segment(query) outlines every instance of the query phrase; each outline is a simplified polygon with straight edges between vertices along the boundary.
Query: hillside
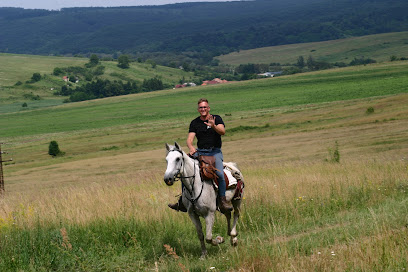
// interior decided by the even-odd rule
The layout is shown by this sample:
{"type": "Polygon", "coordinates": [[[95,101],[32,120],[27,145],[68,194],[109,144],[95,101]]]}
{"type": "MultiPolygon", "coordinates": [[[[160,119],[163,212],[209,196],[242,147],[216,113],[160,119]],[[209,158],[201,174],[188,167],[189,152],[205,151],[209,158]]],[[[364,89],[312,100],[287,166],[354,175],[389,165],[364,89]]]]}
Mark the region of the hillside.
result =
{"type": "Polygon", "coordinates": [[[155,61],[168,64],[172,61],[180,61],[180,55],[190,62],[209,63],[214,56],[240,50],[278,45],[322,41],[372,34],[402,31],[408,31],[408,3],[403,0],[385,1],[363,0],[359,1],[341,0],[334,3],[322,0],[293,0],[287,1],[267,0],[207,3],[188,3],[158,6],[106,8],[72,8],[55,11],[0,8],[0,52],[50,55],[61,54],[66,55],[73,54],[104,53],[113,55],[123,53],[128,53],[144,57],[165,53],[155,61]]]}
{"type": "MultiPolygon", "coordinates": [[[[408,262],[407,226],[408,192],[407,154],[408,150],[408,61],[399,61],[322,71],[221,85],[134,94],[18,112],[0,113],[2,150],[10,152],[2,157],[15,160],[4,164],[5,194],[1,194],[0,227],[0,271],[7,271],[306,271],[404,271],[408,262]],[[196,100],[204,96],[209,98],[212,113],[220,114],[226,123],[227,134],[223,137],[223,153],[226,161],[236,161],[244,174],[246,187],[238,228],[238,247],[232,247],[227,243],[214,247],[207,246],[209,254],[205,261],[199,261],[200,251],[197,235],[188,215],[170,210],[166,204],[175,201],[180,191],[180,182],[171,187],[164,185],[163,177],[166,167],[164,143],[179,142],[184,148],[188,124],[196,115],[196,100]],[[65,155],[53,158],[46,153],[51,140],[57,141],[65,155]]],[[[225,218],[217,213],[213,233],[228,238],[225,218]]]]}
{"type": "MultiPolygon", "coordinates": [[[[62,78],[65,74],[57,76],[53,74],[54,68],[79,67],[83,67],[89,60],[88,58],[56,57],[28,55],[0,54],[0,96],[0,105],[2,105],[0,112],[5,112],[25,110],[20,106],[24,102],[28,103],[28,109],[61,104],[65,98],[53,95],[56,90],[60,90],[63,85],[66,85],[62,78]],[[31,78],[34,73],[39,73],[44,77],[41,81],[33,83],[27,83],[31,78]],[[40,100],[32,99],[39,96],[40,100]],[[18,81],[22,85],[16,84],[18,81]]],[[[117,66],[118,61],[101,61],[100,65],[104,67],[104,73],[94,78],[107,79],[113,81],[135,81],[139,82],[156,77],[160,78],[166,86],[172,87],[177,84],[182,80],[189,81],[194,81],[196,78],[193,73],[174,68],[166,67],[149,63],[144,63],[132,62],[129,69],[122,69],[117,66]]],[[[80,86],[90,82],[81,77],[78,84],[71,83],[72,87],[80,86]]]]}
{"type": "Polygon", "coordinates": [[[349,38],[329,41],[308,43],[285,45],[260,48],[235,52],[217,57],[221,64],[235,65],[250,63],[267,63],[296,64],[298,57],[302,56],[306,59],[310,56],[319,61],[323,61],[332,63],[339,62],[348,63],[354,59],[363,57],[373,59],[380,62],[389,61],[391,56],[402,57],[408,58],[408,32],[399,32],[395,33],[388,33],[349,38]]]}

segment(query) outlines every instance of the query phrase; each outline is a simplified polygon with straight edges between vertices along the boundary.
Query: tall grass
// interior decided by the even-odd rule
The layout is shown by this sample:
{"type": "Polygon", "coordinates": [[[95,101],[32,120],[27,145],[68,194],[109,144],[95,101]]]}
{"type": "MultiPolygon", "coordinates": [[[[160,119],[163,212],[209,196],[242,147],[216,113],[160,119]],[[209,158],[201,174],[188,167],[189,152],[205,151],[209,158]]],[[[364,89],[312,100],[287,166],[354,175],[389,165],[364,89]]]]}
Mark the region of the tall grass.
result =
{"type": "MultiPolygon", "coordinates": [[[[178,188],[165,188],[159,175],[134,177],[128,180],[121,179],[99,184],[95,183],[84,187],[75,187],[34,194],[10,194],[2,201],[0,245],[2,249],[0,266],[6,269],[40,270],[94,270],[148,270],[158,266],[159,271],[174,271],[182,267],[191,271],[204,270],[214,267],[219,271],[232,270],[256,271],[313,270],[317,267],[324,271],[365,270],[392,270],[406,268],[408,248],[404,242],[395,237],[405,239],[407,218],[408,175],[405,161],[388,162],[366,159],[337,164],[321,162],[252,165],[244,169],[247,184],[242,216],[239,222],[240,244],[236,249],[224,244],[218,248],[210,248],[209,258],[204,262],[191,261],[199,257],[200,251],[194,228],[186,214],[176,213],[166,208],[165,203],[173,201],[167,198],[176,193],[178,188]]],[[[218,215],[214,233],[225,235],[226,225],[222,216],[218,215]]]]}

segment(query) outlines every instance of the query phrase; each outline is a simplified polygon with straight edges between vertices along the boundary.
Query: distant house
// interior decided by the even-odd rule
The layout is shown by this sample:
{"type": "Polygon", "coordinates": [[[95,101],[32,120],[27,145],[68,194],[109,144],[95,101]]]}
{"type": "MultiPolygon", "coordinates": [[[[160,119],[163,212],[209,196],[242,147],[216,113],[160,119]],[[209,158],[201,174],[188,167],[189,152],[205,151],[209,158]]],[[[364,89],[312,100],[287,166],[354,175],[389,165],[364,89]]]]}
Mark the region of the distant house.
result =
{"type": "MultiPolygon", "coordinates": [[[[62,78],[65,82],[69,82],[70,80],[71,79],[67,76],[65,76],[62,78]]],[[[78,83],[79,81],[78,77],[75,77],[75,83],[78,83]]]]}
{"type": "Polygon", "coordinates": [[[203,81],[202,86],[208,85],[219,84],[225,83],[229,82],[227,80],[223,80],[218,78],[215,78],[212,80],[203,81]]]}
{"type": "Polygon", "coordinates": [[[269,77],[274,77],[276,75],[282,74],[282,71],[277,71],[279,72],[267,72],[259,74],[258,75],[258,76],[269,77]]]}
{"type": "Polygon", "coordinates": [[[186,83],[180,84],[175,85],[175,88],[179,88],[190,87],[195,87],[196,85],[195,83],[191,82],[190,83],[186,83]]]}

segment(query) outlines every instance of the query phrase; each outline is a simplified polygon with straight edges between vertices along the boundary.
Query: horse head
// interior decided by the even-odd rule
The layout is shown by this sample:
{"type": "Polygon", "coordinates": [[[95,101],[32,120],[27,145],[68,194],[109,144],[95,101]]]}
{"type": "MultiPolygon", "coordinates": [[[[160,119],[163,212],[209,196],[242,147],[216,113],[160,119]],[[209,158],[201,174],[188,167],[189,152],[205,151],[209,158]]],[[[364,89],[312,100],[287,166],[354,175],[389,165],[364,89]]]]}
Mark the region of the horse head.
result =
{"type": "Polygon", "coordinates": [[[169,186],[173,185],[176,180],[176,178],[179,174],[181,170],[183,163],[183,152],[181,148],[177,142],[176,141],[174,146],[166,144],[167,155],[166,158],[167,163],[167,167],[166,171],[164,175],[164,182],[169,186]]]}

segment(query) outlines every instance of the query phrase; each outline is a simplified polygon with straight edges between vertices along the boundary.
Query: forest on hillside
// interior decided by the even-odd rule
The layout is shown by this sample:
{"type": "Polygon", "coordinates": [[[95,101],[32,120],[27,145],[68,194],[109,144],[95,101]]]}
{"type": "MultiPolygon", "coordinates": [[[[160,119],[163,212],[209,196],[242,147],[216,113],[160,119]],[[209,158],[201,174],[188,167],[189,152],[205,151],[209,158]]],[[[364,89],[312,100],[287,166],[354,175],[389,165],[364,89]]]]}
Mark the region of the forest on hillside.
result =
{"type": "Polygon", "coordinates": [[[320,0],[258,0],[250,1],[186,3],[156,6],[121,7],[107,8],[68,8],[57,11],[41,10],[29,10],[18,8],[0,8],[0,52],[49,55],[106,54],[115,58],[121,54],[128,54],[136,57],[155,59],[158,63],[168,65],[172,63],[183,61],[205,64],[213,62],[214,56],[240,50],[276,45],[331,40],[347,37],[408,30],[408,2],[404,0],[338,0],[334,1],[320,0]]]}

